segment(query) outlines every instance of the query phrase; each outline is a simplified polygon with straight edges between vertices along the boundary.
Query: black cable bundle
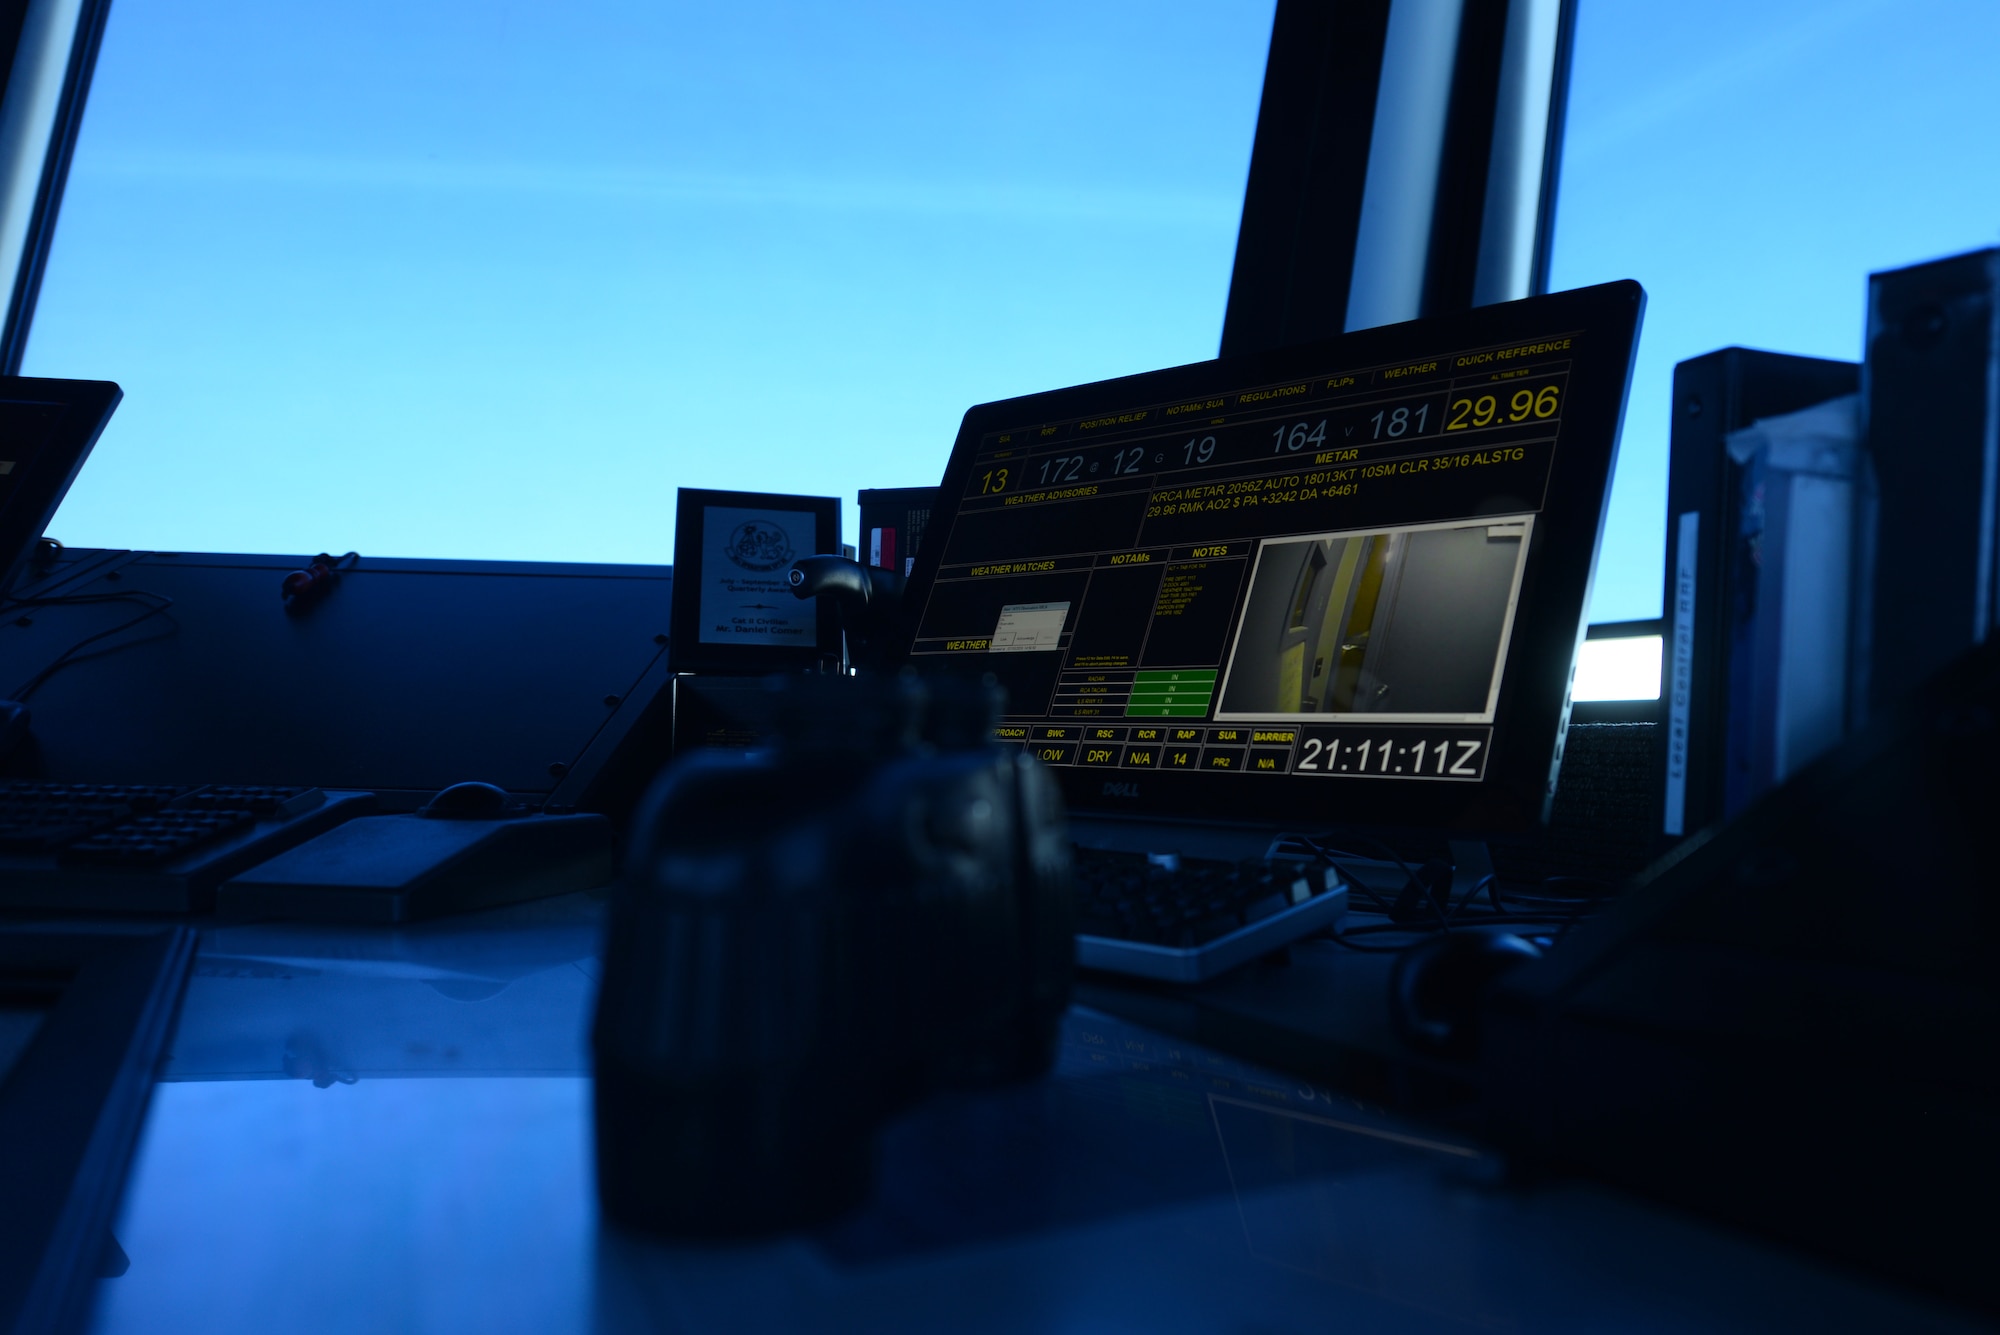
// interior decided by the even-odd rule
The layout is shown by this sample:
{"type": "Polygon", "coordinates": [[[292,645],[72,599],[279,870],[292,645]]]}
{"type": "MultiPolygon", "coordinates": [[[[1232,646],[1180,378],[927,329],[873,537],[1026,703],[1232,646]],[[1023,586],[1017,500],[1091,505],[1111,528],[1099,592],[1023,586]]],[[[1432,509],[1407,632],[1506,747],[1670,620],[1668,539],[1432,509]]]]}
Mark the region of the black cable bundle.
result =
{"type": "Polygon", "coordinates": [[[1440,860],[1414,867],[1387,845],[1366,836],[1343,835],[1344,842],[1358,841],[1397,866],[1404,875],[1404,887],[1392,902],[1368,885],[1349,864],[1352,850],[1333,850],[1310,838],[1297,841],[1333,868],[1388,921],[1347,927],[1331,934],[1334,941],[1349,949],[1367,953],[1398,953],[1410,943],[1371,945],[1351,939],[1358,936],[1390,934],[1427,935],[1464,927],[1554,927],[1557,939],[1597,909],[1609,894],[1608,885],[1569,877],[1548,877],[1542,883],[1543,894],[1503,890],[1501,879],[1492,872],[1479,878],[1453,899],[1451,867],[1440,860]],[[1487,907],[1476,906],[1483,892],[1487,907]]]}
{"type": "Polygon", "coordinates": [[[89,659],[164,637],[160,635],[151,635],[106,647],[88,655],[80,651],[156,617],[164,617],[169,624],[166,636],[178,630],[178,623],[167,612],[174,605],[171,597],[146,590],[133,589],[101,594],[77,594],[8,599],[0,608],[0,614],[20,614],[24,609],[63,606],[81,606],[117,602],[137,603],[144,609],[136,615],[111,627],[86,636],[72,644],[49,663],[11,692],[8,698],[22,704],[51,677],[64,668],[89,659]]]}

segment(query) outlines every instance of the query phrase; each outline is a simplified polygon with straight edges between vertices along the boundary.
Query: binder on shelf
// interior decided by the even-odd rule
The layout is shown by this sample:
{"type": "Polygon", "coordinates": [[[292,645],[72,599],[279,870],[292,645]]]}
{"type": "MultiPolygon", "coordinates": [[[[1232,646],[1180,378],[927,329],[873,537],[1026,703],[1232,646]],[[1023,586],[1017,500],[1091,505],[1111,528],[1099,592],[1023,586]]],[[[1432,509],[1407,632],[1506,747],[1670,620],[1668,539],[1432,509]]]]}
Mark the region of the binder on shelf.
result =
{"type": "Polygon", "coordinates": [[[1799,411],[1758,421],[1725,437],[1725,449],[1740,478],[1730,609],[1727,722],[1725,731],[1723,815],[1731,817],[1835,744],[1844,736],[1848,708],[1850,606],[1856,581],[1853,547],[1859,451],[1859,395],[1846,395],[1799,411]]]}
{"type": "Polygon", "coordinates": [[[1864,432],[1876,489],[1872,524],[1864,520],[1860,536],[1872,571],[1857,600],[1853,695],[1857,723],[1887,708],[1970,646],[1993,637],[2000,600],[2000,388],[2000,249],[1989,249],[1870,276],[1864,385],[1864,432]]]}
{"type": "MultiPolygon", "coordinates": [[[[1675,370],[1669,466],[1663,689],[1665,700],[1663,833],[1672,837],[1691,833],[1730,814],[1729,790],[1732,645],[1746,613],[1737,595],[1756,586],[1758,548],[1743,535],[1745,485],[1759,456],[1751,450],[1742,463],[1729,455],[1728,436],[1764,419],[1779,417],[1857,391],[1861,374],[1856,364],[1728,347],[1678,364],[1675,370]]],[[[1736,763],[1748,763],[1751,752],[1739,751],[1736,763]]]]}

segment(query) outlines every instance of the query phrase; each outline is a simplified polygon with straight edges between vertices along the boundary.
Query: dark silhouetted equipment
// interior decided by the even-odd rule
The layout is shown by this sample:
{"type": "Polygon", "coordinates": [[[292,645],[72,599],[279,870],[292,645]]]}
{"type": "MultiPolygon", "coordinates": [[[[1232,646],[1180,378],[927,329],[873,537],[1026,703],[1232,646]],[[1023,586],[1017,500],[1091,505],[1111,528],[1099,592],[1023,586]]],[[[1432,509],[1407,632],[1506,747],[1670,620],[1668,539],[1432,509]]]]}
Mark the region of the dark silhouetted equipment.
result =
{"type": "Polygon", "coordinates": [[[607,1217],[624,1226],[685,1236],[750,1235],[824,1219],[858,1200],[868,1188],[873,1130],[892,1112],[933,1088],[1021,1079],[1045,1071],[1071,986],[1073,921],[1059,798],[1044,769],[989,741],[996,701],[989,690],[896,679],[778,678],[778,744],[768,752],[697,751],[673,765],[646,798],[610,912],[594,1037],[598,1188],[607,1217]]]}
{"type": "MultiPolygon", "coordinates": [[[[1569,711],[1568,694],[1643,296],[1636,284],[1611,285],[975,407],[966,414],[909,587],[897,598],[892,575],[825,555],[796,564],[792,589],[838,604],[868,666],[900,661],[928,677],[994,677],[1007,688],[1006,716],[994,734],[1053,768],[1078,821],[1086,889],[1082,965],[1193,982],[1339,922],[1345,892],[1317,861],[1308,875],[1270,856],[1283,834],[1393,824],[1441,836],[1530,829],[1546,815],[1569,711]],[[878,653],[880,614],[893,607],[900,619],[894,654],[878,653]]],[[[678,736],[761,735],[748,699],[694,692],[678,736]]]]}
{"type": "MultiPolygon", "coordinates": [[[[1533,883],[1552,876],[1576,876],[1619,884],[1651,862],[1664,847],[1661,826],[1664,780],[1661,739],[1664,700],[1650,699],[1574,702],[1565,738],[1562,764],[1546,827],[1488,841],[1493,868],[1506,880],[1533,883]]],[[[1587,635],[1590,642],[1662,635],[1663,621],[1648,620],[1591,624],[1587,635]]]]}
{"type": "Polygon", "coordinates": [[[123,395],[120,387],[110,382],[35,378],[0,375],[0,594],[8,594],[123,395]]]}
{"type": "Polygon", "coordinates": [[[603,883],[611,873],[616,840],[603,819],[618,821],[669,754],[671,711],[665,650],[671,574],[666,568],[328,558],[319,588],[338,574],[339,591],[298,616],[270,595],[297,566],[296,558],[68,550],[16,595],[16,616],[0,622],[0,678],[34,691],[35,730],[0,757],[10,781],[0,800],[0,904],[67,911],[207,912],[218,885],[360,813],[465,810],[472,822],[397,817],[290,861],[287,882],[231,890],[234,912],[391,922],[603,883]],[[315,877],[297,869],[324,852],[330,859],[315,877]],[[469,789],[447,787],[470,772],[485,781],[469,789]]]}
{"type": "Polygon", "coordinates": [[[304,568],[288,573],[280,583],[280,597],[287,611],[297,615],[309,610],[330,593],[337,584],[342,570],[359,560],[358,553],[351,551],[337,558],[325,553],[318,554],[304,568]]]}
{"type": "Polygon", "coordinates": [[[444,788],[419,810],[418,815],[429,819],[452,820],[484,820],[503,819],[510,815],[526,814],[526,809],[514,806],[504,789],[481,781],[464,781],[444,788]]]}
{"type": "Polygon", "coordinates": [[[399,923],[593,888],[608,881],[616,868],[612,822],[595,814],[539,815],[492,784],[474,781],[448,786],[415,815],[366,816],[351,820],[222,884],[216,906],[224,916],[351,922],[399,923]]]}
{"type": "Polygon", "coordinates": [[[669,567],[362,558],[340,568],[338,591],[304,616],[286,615],[275,592],[299,557],[70,549],[37,582],[15,592],[36,604],[0,621],[0,682],[7,688],[42,672],[80,641],[129,621],[130,629],[92,645],[45,679],[33,695],[34,733],[6,762],[5,776],[61,783],[190,787],[207,783],[372,791],[386,811],[412,811],[446,786],[471,774],[540,809],[623,814],[668,755],[666,643],[672,573],[669,567]]]}
{"type": "Polygon", "coordinates": [[[1993,636],[2000,621],[2000,249],[1990,249],[1871,276],[1863,383],[1866,440],[1879,497],[1873,532],[1866,537],[1873,577],[1864,585],[1857,635],[1855,699],[1859,718],[1886,708],[1964,650],[1993,636]]]}
{"type": "Polygon", "coordinates": [[[802,606],[792,595],[788,575],[794,561],[806,555],[841,552],[840,501],[833,497],[680,488],[677,495],[670,661],[675,673],[759,676],[772,672],[839,668],[841,655],[839,624],[832,603],[802,606]]]}
{"type": "Polygon", "coordinates": [[[901,659],[897,635],[905,578],[900,571],[861,563],[843,556],[811,555],[794,562],[787,575],[791,593],[800,600],[816,598],[835,606],[849,661],[858,671],[890,671],[901,659]]]}
{"type": "MultiPolygon", "coordinates": [[[[1732,646],[1755,615],[1762,512],[1746,531],[1746,468],[1727,453],[1727,436],[1753,423],[1855,392],[1861,374],[1854,364],[1731,347],[1680,363],[1675,369],[1668,496],[1662,692],[1666,705],[1666,794],[1659,827],[1669,836],[1687,835],[1741,808],[1729,805],[1730,717],[1752,707],[1748,682],[1732,682],[1732,646]]],[[[1737,748],[1738,764],[1749,765],[1749,748],[1737,748]]]]}
{"type": "Polygon", "coordinates": [[[927,530],[939,491],[935,486],[895,488],[862,489],[856,494],[860,517],[859,558],[866,566],[888,570],[905,577],[911,572],[918,547],[927,530]]]}
{"type": "Polygon", "coordinates": [[[37,1024],[24,1046],[0,1046],[0,1272],[0,1331],[66,1332],[84,1329],[100,1278],[122,1274],[126,1258],[110,1233],[158,1070],[166,1056],[181,995],[197,947],[192,930],[111,926],[79,931],[0,926],[0,1004],[11,1013],[10,1038],[20,1035],[19,1019],[31,1014],[37,1024]]]}
{"type": "Polygon", "coordinates": [[[1562,753],[1569,694],[1644,296],[1636,283],[1614,283],[988,404],[967,411],[903,605],[910,663],[925,674],[993,674],[1009,691],[1001,735],[1054,769],[1086,846],[1236,859],[1264,854],[1276,836],[1345,826],[1398,827],[1444,838],[1531,829],[1546,818],[1562,753]],[[1203,827],[1234,831],[1241,845],[1228,853],[1195,847],[1203,827]]]}
{"type": "Polygon", "coordinates": [[[31,712],[25,704],[11,700],[0,700],[0,763],[4,763],[6,758],[28,735],[32,717],[31,712]]]}
{"type": "Polygon", "coordinates": [[[1344,328],[1362,209],[1370,132],[1374,123],[1390,6],[1385,0],[1333,5],[1287,0],[1276,7],[1221,342],[1222,356],[1238,355],[1326,337],[1344,328]]]}
{"type": "Polygon", "coordinates": [[[676,755],[704,747],[743,749],[763,744],[771,734],[769,696],[760,679],[709,675],[676,675],[671,686],[672,751],[676,755]]]}
{"type": "Polygon", "coordinates": [[[1492,987],[1509,972],[1544,953],[1518,934],[1489,928],[1469,927],[1443,931],[1415,944],[1398,956],[1390,977],[1390,1017],[1400,1037],[1414,1047],[1460,1058],[1479,1051],[1479,1011],[1492,987]]]}
{"type": "Polygon", "coordinates": [[[221,881],[376,806],[373,793],[250,785],[209,785],[184,789],[169,785],[73,784],[0,781],[0,907],[77,912],[191,913],[209,911],[221,881]]]}
{"type": "MultiPolygon", "coordinates": [[[[1009,694],[995,737],[1053,768],[1079,821],[1084,966],[1194,982],[1340,922],[1347,894],[1325,862],[1274,857],[1287,834],[1390,824],[1428,836],[1532,830],[1548,811],[1569,708],[1568,691],[1644,294],[1633,284],[1614,284],[972,408],[963,423],[907,591],[893,572],[824,554],[794,562],[790,590],[840,609],[852,661],[874,671],[903,663],[929,678],[997,678],[1009,694]]],[[[675,747],[754,745],[771,733],[761,694],[714,678],[682,677],[675,683],[675,747]]],[[[1635,862],[1622,842],[1597,862],[1635,862]]]]}
{"type": "MultiPolygon", "coordinates": [[[[27,378],[0,375],[0,600],[0,606],[21,624],[29,623],[34,604],[12,595],[13,586],[37,566],[60,555],[61,544],[45,538],[43,533],[123,395],[118,385],[108,382],[27,378]]],[[[0,766],[31,738],[32,714],[25,704],[28,695],[98,637],[93,636],[64,650],[20,686],[12,687],[13,698],[0,698],[0,766]]],[[[137,620],[158,613],[157,605],[137,620]]]]}
{"type": "Polygon", "coordinates": [[[1529,1162],[1597,1176],[1998,1312],[1986,1216],[2000,1190],[2000,1073],[1991,1057],[2000,1024],[2000,896],[1995,895],[1991,831],[2000,800],[2000,642],[1970,651],[1942,674],[1730,822],[1689,838],[1547,957],[1507,976],[1485,1010],[1481,1069],[1493,1136],[1529,1162]]]}
{"type": "Polygon", "coordinates": [[[1197,982],[1277,950],[1306,935],[1339,925],[1348,902],[1348,892],[1336,870],[1318,859],[1270,856],[1234,860],[1080,847],[1075,850],[1080,965],[1176,982],[1197,982]]]}
{"type": "Polygon", "coordinates": [[[1281,0],[1276,4],[1221,341],[1224,357],[1272,349],[1372,323],[1351,301],[1377,271],[1402,271],[1414,281],[1405,310],[1371,313],[1381,320],[1434,315],[1547,292],[1575,5],[1537,6],[1478,0],[1416,13],[1414,24],[1450,41],[1453,50],[1440,65],[1411,49],[1408,10],[1392,25],[1390,0],[1281,0]],[[1393,182],[1399,170],[1414,178],[1425,205],[1398,228],[1370,226],[1370,209],[1404,194],[1393,182]],[[1544,61],[1545,102],[1534,91],[1536,61],[1544,61]],[[1532,183],[1511,175],[1527,163],[1541,166],[1532,183]],[[1434,106],[1436,122],[1412,114],[1413,103],[1434,106]],[[1438,155],[1405,160],[1412,151],[1438,155]]]}

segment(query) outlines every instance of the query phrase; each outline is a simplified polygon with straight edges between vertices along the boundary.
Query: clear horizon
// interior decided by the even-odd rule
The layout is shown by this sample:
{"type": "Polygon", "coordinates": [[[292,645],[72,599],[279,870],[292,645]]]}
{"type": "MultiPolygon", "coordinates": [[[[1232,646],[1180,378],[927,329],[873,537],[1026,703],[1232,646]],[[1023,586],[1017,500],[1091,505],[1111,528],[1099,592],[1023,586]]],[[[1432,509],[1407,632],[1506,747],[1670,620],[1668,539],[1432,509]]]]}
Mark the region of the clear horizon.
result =
{"type": "MultiPolygon", "coordinates": [[[[122,0],[113,9],[23,370],[120,381],[128,397],[50,531],[76,546],[668,563],[678,485],[840,495],[852,541],[857,488],[932,484],[969,404],[1215,355],[1269,36],[1270,2],[821,8],[769,2],[713,14],[607,0],[555,10],[442,3],[293,13],[237,0],[122,0]]],[[[2000,124],[2000,87],[1984,66],[2000,42],[2000,8],[1967,0],[1732,6],[1701,0],[1668,11],[1582,0],[1558,208],[1552,286],[1637,277],[1651,294],[1591,614],[1599,622],[1659,615],[1668,391],[1674,362],[1730,343],[1857,360],[1867,273],[2000,242],[2000,174],[1980,125],[2000,124]]]]}

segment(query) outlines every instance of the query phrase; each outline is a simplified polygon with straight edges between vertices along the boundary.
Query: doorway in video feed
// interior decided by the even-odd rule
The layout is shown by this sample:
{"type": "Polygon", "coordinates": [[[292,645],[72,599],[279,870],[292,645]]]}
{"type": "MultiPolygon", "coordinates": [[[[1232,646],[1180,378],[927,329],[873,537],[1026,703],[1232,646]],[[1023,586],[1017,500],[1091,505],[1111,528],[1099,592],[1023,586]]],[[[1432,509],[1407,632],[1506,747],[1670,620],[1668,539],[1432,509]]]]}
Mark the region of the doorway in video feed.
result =
{"type": "Polygon", "coordinates": [[[1245,607],[1228,660],[1217,719],[1252,719],[1306,715],[1459,722],[1491,721],[1533,517],[1512,517],[1300,536],[1264,541],[1259,550],[1245,607]]]}

